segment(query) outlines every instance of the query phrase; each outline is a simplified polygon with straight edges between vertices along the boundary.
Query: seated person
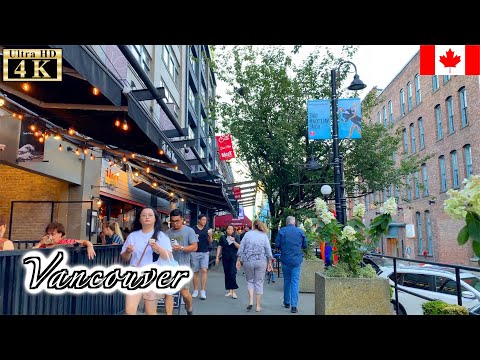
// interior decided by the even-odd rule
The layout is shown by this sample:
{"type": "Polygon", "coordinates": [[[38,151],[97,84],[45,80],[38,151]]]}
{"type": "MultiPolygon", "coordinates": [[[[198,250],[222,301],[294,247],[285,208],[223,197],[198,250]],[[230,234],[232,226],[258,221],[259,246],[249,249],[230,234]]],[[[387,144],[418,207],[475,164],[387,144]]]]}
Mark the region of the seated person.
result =
{"type": "Polygon", "coordinates": [[[119,226],[117,222],[113,221],[107,221],[103,226],[103,231],[102,231],[105,236],[105,243],[102,242],[103,245],[107,244],[108,245],[122,245],[124,242],[123,236],[119,226]]]}
{"type": "Polygon", "coordinates": [[[6,221],[5,217],[1,216],[0,217],[0,251],[5,250],[14,250],[14,246],[12,241],[3,237],[6,231],[6,221]]]}
{"type": "Polygon", "coordinates": [[[90,241],[86,240],[66,239],[65,236],[65,230],[64,225],[58,222],[53,222],[48,224],[45,230],[45,234],[39,242],[32,248],[47,248],[56,246],[61,245],[66,245],[70,244],[73,245],[77,243],[81,246],[87,248],[88,259],[92,259],[96,255],[94,250],[93,245],[90,241]]]}

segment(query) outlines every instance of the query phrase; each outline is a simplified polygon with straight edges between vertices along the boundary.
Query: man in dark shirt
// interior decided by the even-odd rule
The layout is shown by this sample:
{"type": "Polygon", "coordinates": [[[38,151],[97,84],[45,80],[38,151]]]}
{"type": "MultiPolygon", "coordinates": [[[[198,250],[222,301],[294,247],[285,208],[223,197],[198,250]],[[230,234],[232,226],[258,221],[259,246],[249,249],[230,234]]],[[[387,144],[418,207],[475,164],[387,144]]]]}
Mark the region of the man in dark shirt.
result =
{"type": "Polygon", "coordinates": [[[292,305],[291,312],[296,314],[299,294],[299,286],[301,267],[303,260],[303,253],[302,248],[307,248],[307,243],[304,231],[295,226],[295,217],[291,216],[287,216],[286,221],[286,226],[280,229],[277,235],[275,242],[276,247],[281,250],[281,261],[284,277],[284,305],[287,309],[292,305]]]}
{"type": "Polygon", "coordinates": [[[250,229],[251,228],[247,225],[244,225],[243,229],[243,233],[240,236],[240,241],[242,240],[245,235],[250,229]]]}
{"type": "Polygon", "coordinates": [[[196,252],[192,252],[192,268],[194,272],[193,282],[194,288],[192,295],[195,299],[199,293],[198,288],[199,278],[201,273],[201,285],[200,298],[205,301],[206,297],[206,288],[207,276],[209,261],[209,246],[213,241],[213,230],[206,225],[207,221],[207,216],[201,213],[198,217],[198,223],[193,228],[198,238],[198,248],[196,252]]]}

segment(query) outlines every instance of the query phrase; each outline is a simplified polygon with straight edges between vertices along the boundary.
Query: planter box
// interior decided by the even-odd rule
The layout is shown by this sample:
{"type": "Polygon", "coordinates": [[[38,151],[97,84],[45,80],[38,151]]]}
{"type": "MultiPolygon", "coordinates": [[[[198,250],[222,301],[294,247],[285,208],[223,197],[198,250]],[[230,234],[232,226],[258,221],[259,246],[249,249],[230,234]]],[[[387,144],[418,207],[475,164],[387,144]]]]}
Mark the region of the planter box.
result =
{"type": "Polygon", "coordinates": [[[300,277],[299,292],[304,293],[315,293],[315,272],[324,272],[324,261],[320,259],[316,259],[312,260],[304,260],[302,264],[301,272],[300,277]]]}
{"type": "Polygon", "coordinates": [[[390,288],[388,279],[382,278],[342,278],[326,277],[323,273],[317,272],[315,275],[315,315],[392,315],[390,299],[390,288]]]}

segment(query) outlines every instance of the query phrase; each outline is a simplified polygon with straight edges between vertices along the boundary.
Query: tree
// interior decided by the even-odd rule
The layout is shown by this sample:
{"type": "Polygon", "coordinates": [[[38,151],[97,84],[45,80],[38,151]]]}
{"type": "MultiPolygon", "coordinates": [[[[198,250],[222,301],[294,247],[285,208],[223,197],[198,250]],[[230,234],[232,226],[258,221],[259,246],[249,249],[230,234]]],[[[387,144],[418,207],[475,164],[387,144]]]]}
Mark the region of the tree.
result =
{"type": "MultiPolygon", "coordinates": [[[[296,52],[288,56],[283,46],[235,46],[231,48],[215,49],[215,64],[217,77],[226,83],[231,101],[216,102],[213,114],[221,119],[223,129],[233,135],[237,156],[246,163],[251,177],[267,195],[271,213],[272,231],[276,229],[279,221],[287,216],[298,213],[298,209],[307,206],[320,194],[320,187],[314,185],[292,186],[293,183],[314,183],[333,182],[332,141],[307,141],[307,117],[306,100],[331,98],[330,69],[337,67],[340,60],[349,60],[358,48],[354,46],[342,46],[343,59],[337,59],[329,49],[315,48],[299,66],[293,62],[296,52]],[[303,167],[309,154],[313,154],[323,166],[317,171],[305,171],[303,167]]],[[[400,137],[390,134],[382,127],[373,125],[364,127],[361,140],[342,141],[340,150],[344,157],[347,191],[351,193],[360,178],[363,182],[359,189],[365,192],[383,189],[386,185],[398,182],[398,171],[393,170],[392,152],[400,145],[400,137]],[[380,142],[386,149],[380,151],[377,146],[380,142]]],[[[339,85],[349,75],[346,71],[338,76],[339,85]]],[[[370,108],[376,101],[372,96],[365,104],[370,108]]],[[[342,96],[343,91],[339,90],[337,95],[342,96]]],[[[298,46],[293,50],[298,52],[298,46]]]]}

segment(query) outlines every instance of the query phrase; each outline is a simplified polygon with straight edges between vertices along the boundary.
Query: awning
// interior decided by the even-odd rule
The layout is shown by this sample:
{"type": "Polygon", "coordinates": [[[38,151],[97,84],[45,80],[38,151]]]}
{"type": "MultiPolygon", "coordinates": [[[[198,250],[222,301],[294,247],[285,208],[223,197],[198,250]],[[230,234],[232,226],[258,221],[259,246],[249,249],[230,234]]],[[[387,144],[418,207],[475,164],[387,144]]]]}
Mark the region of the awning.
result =
{"type": "Polygon", "coordinates": [[[217,227],[226,227],[230,224],[241,227],[245,225],[248,225],[251,229],[252,225],[252,221],[246,216],[242,219],[235,219],[231,214],[227,214],[227,215],[216,216],[214,219],[214,226],[217,227]]]}
{"type": "Polygon", "coordinates": [[[151,166],[149,182],[142,181],[134,185],[135,187],[159,197],[171,200],[172,198],[168,193],[173,192],[176,196],[183,197],[192,202],[197,203],[208,208],[219,210],[226,210],[236,214],[234,207],[221,183],[215,183],[196,178],[188,179],[184,174],[167,169],[151,166]],[[159,183],[157,188],[152,187],[151,184],[153,178],[159,183]]]}

